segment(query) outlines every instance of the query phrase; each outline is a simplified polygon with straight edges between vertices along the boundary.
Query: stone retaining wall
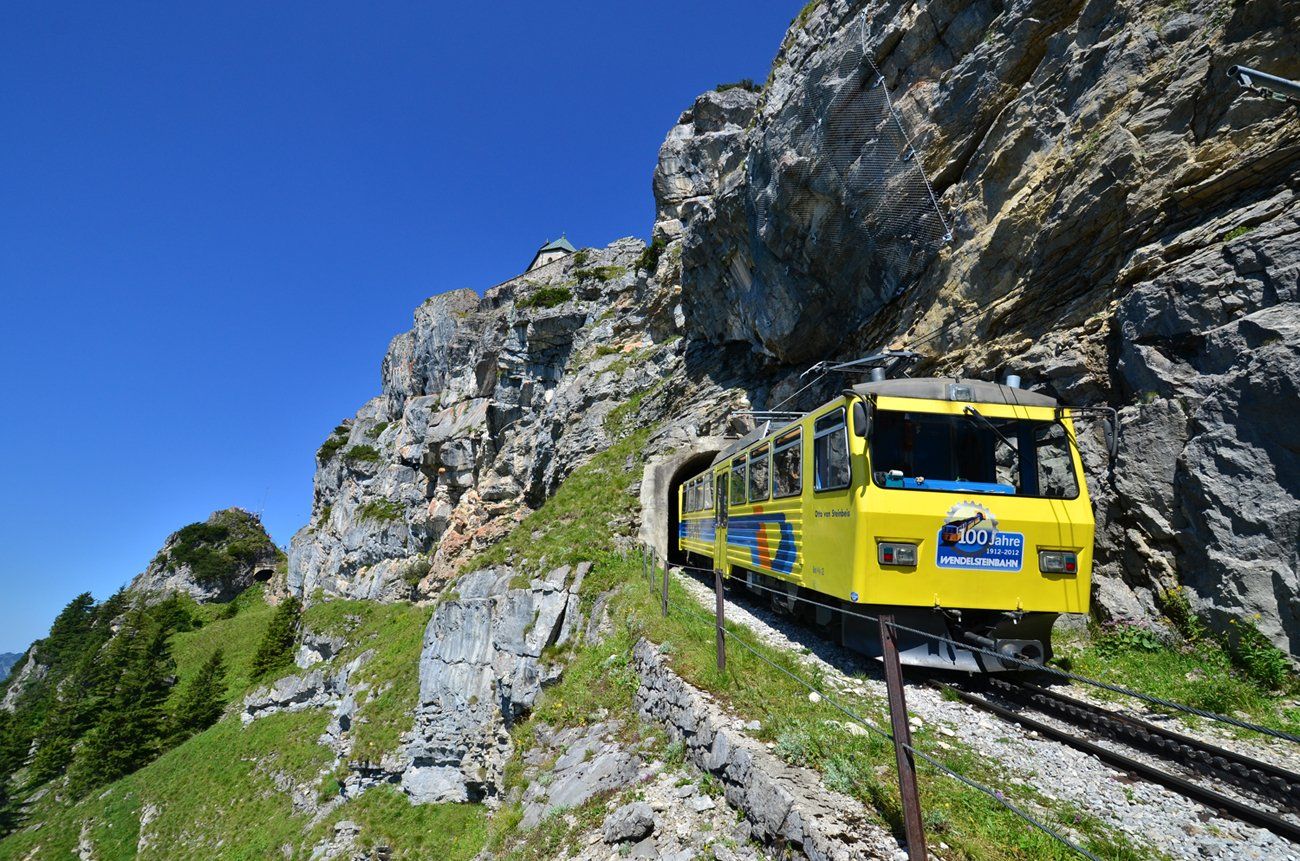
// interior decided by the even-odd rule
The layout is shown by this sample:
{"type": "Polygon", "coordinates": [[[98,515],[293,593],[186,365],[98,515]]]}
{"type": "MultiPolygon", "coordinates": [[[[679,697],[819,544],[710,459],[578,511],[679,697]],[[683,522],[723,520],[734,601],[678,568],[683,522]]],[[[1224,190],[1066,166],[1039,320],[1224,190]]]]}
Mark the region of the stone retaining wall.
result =
{"type": "Polygon", "coordinates": [[[672,739],[683,741],[687,758],[722,781],[727,802],[742,812],[751,825],[753,837],[768,844],[783,844],[814,861],[891,858],[900,854],[898,844],[886,830],[867,820],[861,804],[826,787],[818,772],[786,764],[768,751],[763,743],[745,735],[738,720],[726,714],[715,701],[677,676],[654,644],[642,639],[634,649],[634,664],[641,680],[635,701],[643,718],[663,724],[672,739]]]}

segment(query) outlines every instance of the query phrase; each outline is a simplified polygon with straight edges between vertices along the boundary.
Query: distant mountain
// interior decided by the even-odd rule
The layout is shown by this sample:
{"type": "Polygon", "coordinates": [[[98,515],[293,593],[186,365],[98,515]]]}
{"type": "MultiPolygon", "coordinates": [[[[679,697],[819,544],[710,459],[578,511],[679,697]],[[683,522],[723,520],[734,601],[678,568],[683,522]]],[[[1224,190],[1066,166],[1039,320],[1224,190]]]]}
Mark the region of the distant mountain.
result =
{"type": "Polygon", "coordinates": [[[0,653],[0,682],[3,682],[8,676],[12,668],[23,655],[16,653],[0,653]]]}

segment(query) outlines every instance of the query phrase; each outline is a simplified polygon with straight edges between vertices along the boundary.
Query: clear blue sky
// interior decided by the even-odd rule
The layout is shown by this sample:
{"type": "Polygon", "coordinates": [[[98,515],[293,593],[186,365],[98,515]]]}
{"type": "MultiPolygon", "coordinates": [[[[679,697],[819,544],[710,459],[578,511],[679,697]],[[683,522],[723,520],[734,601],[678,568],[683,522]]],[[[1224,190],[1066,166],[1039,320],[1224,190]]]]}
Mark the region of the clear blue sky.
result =
{"type": "Polygon", "coordinates": [[[333,426],[378,392],[380,361],[390,337],[409,328],[412,310],[428,295],[463,286],[481,290],[520,271],[539,244],[563,231],[579,246],[649,233],[653,211],[651,176],[658,147],[679,113],[704,89],[746,76],[761,80],[800,1],[662,0],[653,3],[207,2],[190,3],[9,0],[0,7],[0,375],[7,416],[0,434],[0,651],[19,651],[45,632],[57,609],[82,590],[103,598],[143,568],[168,532],[228,505],[262,511],[275,540],[284,545],[309,514],[314,451],[333,426]]]}

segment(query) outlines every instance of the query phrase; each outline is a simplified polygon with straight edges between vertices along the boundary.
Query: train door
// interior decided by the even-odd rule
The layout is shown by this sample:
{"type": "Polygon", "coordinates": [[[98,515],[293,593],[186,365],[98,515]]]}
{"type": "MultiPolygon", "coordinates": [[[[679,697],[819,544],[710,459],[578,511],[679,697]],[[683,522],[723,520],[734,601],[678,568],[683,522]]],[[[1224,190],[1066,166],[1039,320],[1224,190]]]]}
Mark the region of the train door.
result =
{"type": "Polygon", "coordinates": [[[804,487],[805,506],[803,537],[805,584],[816,591],[849,601],[858,601],[853,582],[856,516],[854,511],[852,451],[849,433],[847,405],[841,404],[815,417],[812,422],[812,443],[804,453],[807,475],[811,476],[810,487],[804,487]]]}
{"type": "Polygon", "coordinates": [[[729,499],[727,473],[724,469],[715,476],[715,510],[714,531],[715,535],[714,568],[726,572],[728,568],[726,557],[728,509],[729,499]]]}

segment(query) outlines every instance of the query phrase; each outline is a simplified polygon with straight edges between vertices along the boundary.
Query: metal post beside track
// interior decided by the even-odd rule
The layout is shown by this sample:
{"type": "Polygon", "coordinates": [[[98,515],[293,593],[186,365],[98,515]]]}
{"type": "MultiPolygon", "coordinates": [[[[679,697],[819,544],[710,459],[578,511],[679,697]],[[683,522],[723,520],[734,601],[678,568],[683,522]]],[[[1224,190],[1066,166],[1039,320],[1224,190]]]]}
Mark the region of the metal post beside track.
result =
{"type": "Polygon", "coordinates": [[[661,606],[663,618],[668,616],[668,600],[669,578],[669,563],[664,559],[662,583],[661,606]]]}
{"type": "Polygon", "coordinates": [[[882,656],[887,686],[892,732],[895,748],[908,854],[910,861],[924,861],[928,858],[921,809],[918,794],[914,759],[911,750],[911,738],[905,699],[901,666],[897,644],[897,632],[894,626],[894,616],[890,613],[880,613],[878,617],[882,647],[882,656]]]}
{"type": "Polygon", "coordinates": [[[720,569],[714,568],[714,575],[716,646],[717,669],[720,673],[725,672],[726,666],[725,615],[723,574],[720,569]]]}

